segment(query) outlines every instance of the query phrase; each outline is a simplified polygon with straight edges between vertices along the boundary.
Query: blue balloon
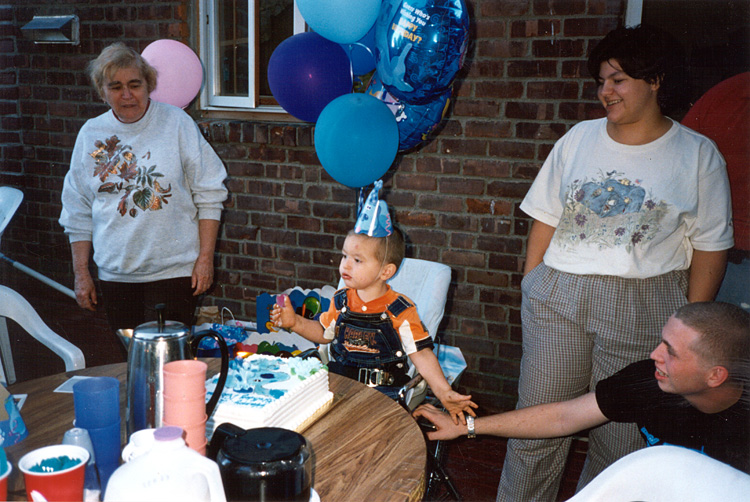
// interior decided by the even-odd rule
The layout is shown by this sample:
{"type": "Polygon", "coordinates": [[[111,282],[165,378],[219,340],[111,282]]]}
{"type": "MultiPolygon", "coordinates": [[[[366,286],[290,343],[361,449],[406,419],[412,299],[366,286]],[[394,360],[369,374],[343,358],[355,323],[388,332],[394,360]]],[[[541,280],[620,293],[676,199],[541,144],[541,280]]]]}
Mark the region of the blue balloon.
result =
{"type": "Polygon", "coordinates": [[[373,183],[385,174],[393,162],[398,151],[399,133],[394,116],[384,103],[368,94],[352,93],[335,98],[321,113],[316,124],[314,135],[315,149],[319,160],[328,174],[341,184],[355,188],[365,186],[373,183]]]}
{"type": "Polygon", "coordinates": [[[462,65],[468,43],[469,17],[464,0],[384,0],[376,25],[377,71],[382,81],[391,94],[403,101],[413,104],[422,104],[432,101],[448,89],[462,65]]]}
{"type": "Polygon", "coordinates": [[[313,32],[305,32],[289,37],[276,47],[270,58],[268,68],[268,82],[273,95],[283,109],[300,120],[315,122],[321,112],[334,98],[351,92],[352,82],[348,58],[341,46],[313,32]]]}
{"type": "Polygon", "coordinates": [[[436,99],[425,104],[419,105],[410,104],[399,100],[390,94],[380,80],[376,72],[369,83],[366,92],[370,95],[379,99],[385,103],[394,115],[396,120],[399,133],[399,151],[409,150],[426,141],[430,133],[441,123],[449,108],[452,91],[452,86],[436,99]]]}
{"type": "Polygon", "coordinates": [[[311,29],[327,39],[340,44],[348,44],[353,43],[362,38],[374,24],[379,12],[382,0],[296,0],[301,15],[311,29]]]}
{"type": "Polygon", "coordinates": [[[375,25],[373,25],[366,35],[353,44],[342,44],[342,46],[349,56],[351,62],[352,72],[353,75],[364,75],[372,71],[376,67],[375,48],[375,25]]]}

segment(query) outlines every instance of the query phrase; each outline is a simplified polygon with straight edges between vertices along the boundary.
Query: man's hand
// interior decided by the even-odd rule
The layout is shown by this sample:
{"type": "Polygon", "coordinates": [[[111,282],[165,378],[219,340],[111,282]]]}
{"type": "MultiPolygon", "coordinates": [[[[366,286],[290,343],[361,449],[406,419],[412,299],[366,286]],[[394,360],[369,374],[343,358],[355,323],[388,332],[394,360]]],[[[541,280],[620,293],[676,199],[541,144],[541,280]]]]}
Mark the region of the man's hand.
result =
{"type": "Polygon", "coordinates": [[[428,439],[433,440],[446,440],[453,439],[462,435],[466,435],[468,430],[465,424],[459,424],[455,423],[448,414],[439,410],[433,406],[428,404],[423,404],[416,408],[412,414],[415,418],[420,417],[424,417],[436,426],[436,430],[427,433],[428,439]]]}

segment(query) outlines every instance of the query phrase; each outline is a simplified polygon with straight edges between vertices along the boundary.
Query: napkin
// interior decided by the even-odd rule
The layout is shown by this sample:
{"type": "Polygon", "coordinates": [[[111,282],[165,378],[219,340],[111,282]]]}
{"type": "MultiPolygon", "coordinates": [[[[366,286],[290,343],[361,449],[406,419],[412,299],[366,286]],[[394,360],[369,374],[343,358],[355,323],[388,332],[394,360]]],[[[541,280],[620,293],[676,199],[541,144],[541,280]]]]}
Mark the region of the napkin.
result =
{"type": "Polygon", "coordinates": [[[0,412],[0,447],[7,447],[15,444],[27,437],[28,431],[24,423],[13,397],[4,386],[0,386],[0,403],[4,404],[0,412]]]}

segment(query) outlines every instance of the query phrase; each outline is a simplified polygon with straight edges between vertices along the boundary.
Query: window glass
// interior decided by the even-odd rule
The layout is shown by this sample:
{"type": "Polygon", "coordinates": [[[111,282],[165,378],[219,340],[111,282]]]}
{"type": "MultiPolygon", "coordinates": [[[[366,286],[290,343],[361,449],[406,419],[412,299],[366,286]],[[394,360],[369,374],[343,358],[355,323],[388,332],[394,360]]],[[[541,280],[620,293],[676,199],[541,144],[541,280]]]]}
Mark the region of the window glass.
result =
{"type": "Polygon", "coordinates": [[[271,97],[267,76],[268,63],[273,52],[280,43],[294,34],[294,0],[261,0],[261,6],[259,20],[260,29],[259,42],[259,93],[262,99],[266,97],[271,97]]]}
{"type": "Polygon", "coordinates": [[[267,73],[268,63],[276,47],[287,38],[305,30],[305,24],[293,0],[197,0],[199,7],[199,22],[200,55],[206,69],[206,82],[201,93],[200,105],[202,109],[255,110],[267,112],[284,113],[273,98],[268,84],[267,73]]]}
{"type": "Polygon", "coordinates": [[[218,21],[217,29],[218,43],[216,48],[218,52],[218,61],[220,69],[220,94],[226,96],[247,96],[249,92],[248,80],[249,70],[249,59],[248,6],[247,1],[229,0],[219,0],[217,21],[218,21]]]}

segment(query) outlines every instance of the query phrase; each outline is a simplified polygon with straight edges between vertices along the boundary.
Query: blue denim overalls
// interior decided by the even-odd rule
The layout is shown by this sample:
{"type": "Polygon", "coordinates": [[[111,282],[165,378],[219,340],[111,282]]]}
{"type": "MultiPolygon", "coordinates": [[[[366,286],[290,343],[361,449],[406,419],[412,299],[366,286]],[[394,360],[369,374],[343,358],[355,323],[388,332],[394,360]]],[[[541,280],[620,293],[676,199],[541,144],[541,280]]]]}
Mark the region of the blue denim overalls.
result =
{"type": "Polygon", "coordinates": [[[328,366],[330,371],[357,380],[382,392],[392,398],[396,398],[399,390],[409,379],[407,374],[408,360],[401,343],[400,337],[392,324],[389,314],[397,316],[413,305],[405,297],[400,296],[386,308],[385,312],[368,314],[349,311],[347,304],[346,290],[340,290],[333,297],[336,309],[340,311],[335,328],[335,336],[330,347],[331,360],[328,366]]]}

